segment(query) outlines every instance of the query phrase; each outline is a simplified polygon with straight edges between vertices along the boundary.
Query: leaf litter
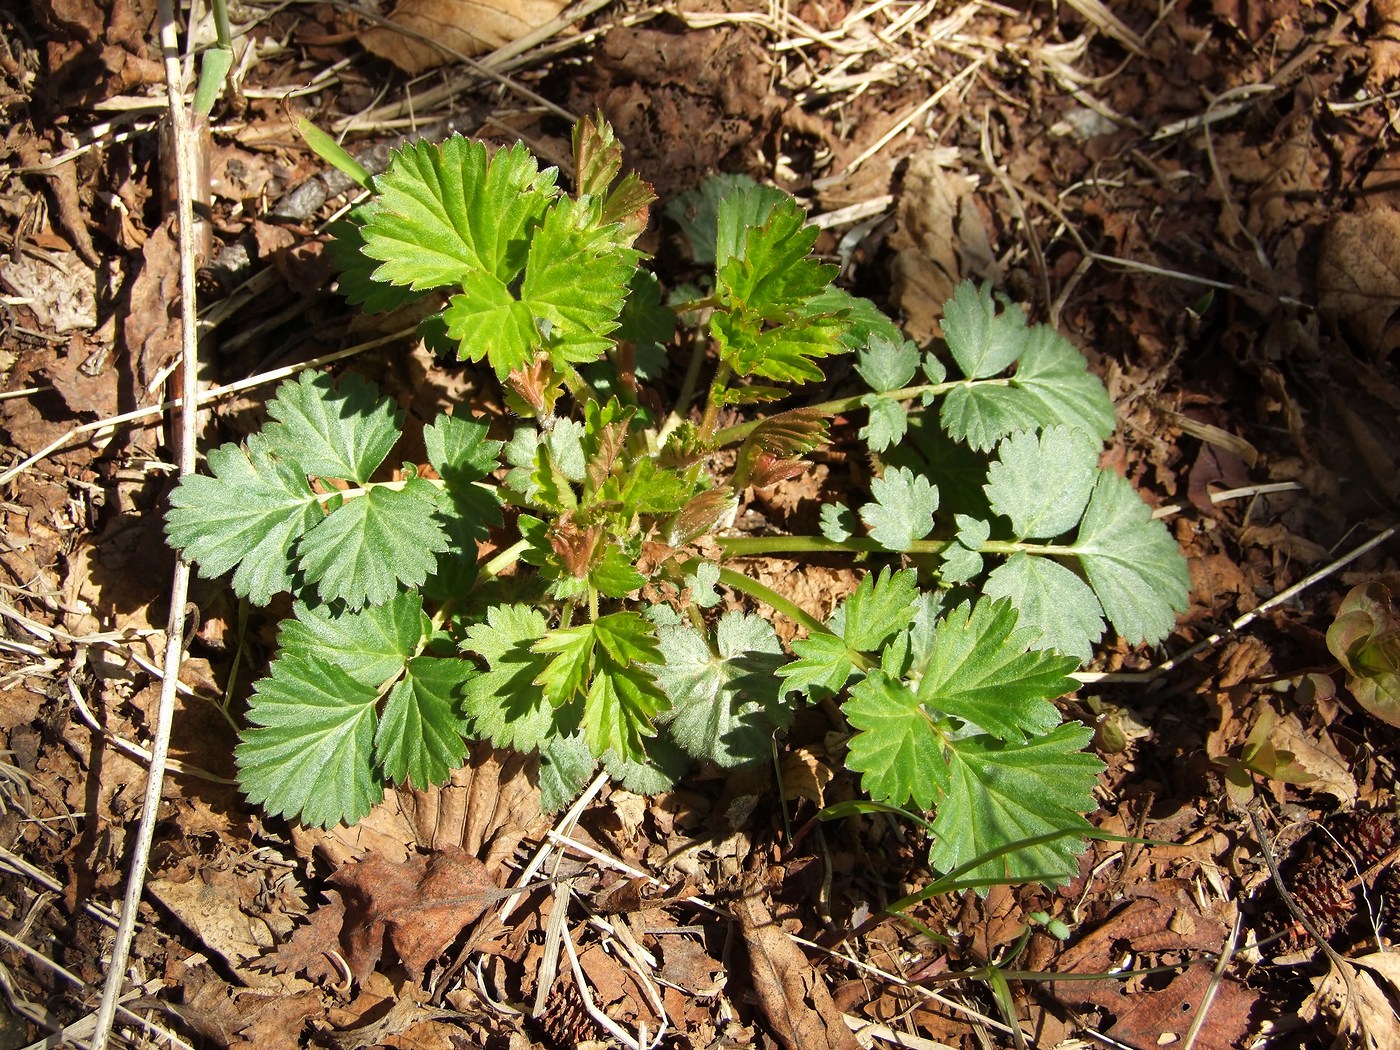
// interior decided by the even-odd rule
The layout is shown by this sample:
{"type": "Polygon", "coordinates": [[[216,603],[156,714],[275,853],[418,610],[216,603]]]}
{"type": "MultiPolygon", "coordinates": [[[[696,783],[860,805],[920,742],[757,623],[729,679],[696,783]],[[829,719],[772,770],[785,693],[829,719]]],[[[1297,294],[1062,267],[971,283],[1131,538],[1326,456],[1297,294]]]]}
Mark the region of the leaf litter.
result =
{"type": "MultiPolygon", "coordinates": [[[[1372,493],[1393,497],[1396,385],[1390,315],[1372,305],[1390,293],[1385,261],[1395,201],[1368,143],[1383,141],[1384,112],[1350,104],[1352,81],[1383,90],[1396,73],[1384,36],[1300,7],[1270,23],[1249,12],[1179,11],[1156,27],[1124,17],[1148,53],[1122,66],[1122,33],[1095,36],[1074,14],[1031,23],[994,11],[916,12],[899,19],[856,3],[771,13],[686,6],[675,24],[619,25],[603,14],[563,50],[589,54],[580,76],[563,76],[537,54],[543,88],[577,111],[609,110],[636,161],[659,186],[689,189],[700,169],[749,167],[755,142],[775,143],[760,173],[808,195],[818,212],[874,201],[874,224],[848,243],[838,226],[824,247],[878,284],[885,251],[898,250],[912,269],[987,266],[984,236],[1018,299],[1034,300],[1099,359],[1125,424],[1111,453],[1116,469],[1166,501],[1228,483],[1190,478],[1205,446],[1178,425],[1195,401],[1220,429],[1246,436],[1261,455],[1248,481],[1296,481],[1304,490],[1214,505],[1209,520],[1180,516],[1170,526],[1204,569],[1177,638],[1183,648],[1302,578],[1301,561],[1384,518],[1372,493]],[[1309,91],[1287,89],[1201,132],[1205,95],[1272,82],[1269,54],[1302,55],[1309,91]],[[936,134],[964,193],[939,205],[953,220],[915,214],[932,190],[893,165],[936,134]],[[1114,259],[1142,262],[1231,284],[1200,314],[1200,287],[1122,268],[1114,259]],[[978,81],[925,110],[923,100],[971,55],[991,58],[978,81]],[[952,233],[955,255],[930,247],[918,224],[952,233]],[[1092,170],[1115,194],[1068,188],[1092,170]],[[989,107],[998,120],[984,146],[978,120],[989,107]],[[1348,202],[1334,215],[1319,204],[1326,189],[1348,202]],[[1322,324],[1298,305],[1315,287],[1322,324]],[[886,197],[909,239],[891,237],[886,197]],[[1032,102],[1022,100],[1019,76],[1036,80],[1032,102]]],[[[1147,729],[1109,759],[1097,820],[1177,847],[1094,844],[1064,891],[1000,890],[1005,933],[977,945],[983,902],[937,901],[919,916],[936,930],[973,931],[973,953],[885,923],[852,949],[868,963],[895,949],[920,951],[949,971],[981,964],[1036,909],[1075,920],[1067,948],[1036,932],[1027,949],[1039,969],[1109,969],[1139,958],[1178,966],[1170,980],[1127,979],[1078,1019],[1131,1044],[1199,1005],[1229,901],[1263,878],[1258,846],[1219,802],[1217,761],[1239,756],[1266,702],[1276,713],[1267,741],[1320,780],[1265,785],[1286,822],[1329,813],[1341,803],[1388,806],[1387,729],[1352,706],[1346,692],[1307,694],[1289,687],[1297,671],[1328,665],[1324,635],[1347,588],[1396,571],[1384,551],[1256,625],[1259,653],[1234,667],[1210,653],[1166,695],[1106,683],[1099,688],[1147,729]],[[1189,880],[1152,896],[1133,895],[1169,877],[1189,880]]],[[[75,539],[115,544],[105,523],[152,506],[161,486],[159,436],[136,431],[112,449],[77,449],[11,481],[5,490],[7,615],[0,746],[30,787],[4,796],[0,847],[67,881],[65,909],[93,894],[110,898],[142,772],[76,723],[64,677],[77,637],[145,652],[122,635],[139,629],[118,581],[67,561],[75,539]],[[75,616],[59,589],[78,575],[90,609],[75,616]],[[117,500],[118,482],[135,477],[136,502],[117,500]]],[[[784,886],[760,885],[760,898],[807,888],[812,830],[786,848],[773,789],[731,777],[634,811],[625,836],[597,811],[581,815],[578,840],[699,892],[720,888],[758,854],[788,848],[784,886]]],[[[239,816],[225,836],[265,868],[317,887],[360,855],[383,878],[357,890],[358,965],[399,942],[426,969],[404,929],[462,944],[427,866],[457,835],[427,835],[400,811],[330,862],[327,841],[299,830],[300,858],[279,829],[239,816]]],[[[1222,985],[1195,1045],[1237,1045],[1268,1015],[1388,1046],[1394,1041],[1393,977],[1383,955],[1358,951],[1351,963],[1331,963],[1310,1001],[1273,975],[1222,985]]],[[[724,923],[680,901],[664,902],[628,937],[665,959],[667,1013],[700,1045],[738,1008],[730,1033],[776,1024],[731,993],[750,976],[724,947],[724,923]]],[[[118,143],[48,187],[40,175],[9,180],[3,194],[15,226],[9,244],[117,257],[111,192],[151,173],[118,143]]],[[[795,925],[849,927],[926,877],[919,850],[871,822],[826,826],[814,887],[795,925]]],[[[7,304],[6,390],[57,387],[4,400],[10,448],[28,454],[108,403],[107,389],[77,405],[76,354],[27,303],[7,304]]],[[[318,10],[313,24],[286,12],[271,15],[240,115],[249,183],[281,190],[310,168],[268,96],[297,55],[327,67],[354,49],[323,37],[344,16],[318,10]]],[[[86,36],[40,4],[54,60],[102,50],[104,72],[59,85],[79,107],[150,84],[145,29],[100,7],[82,12],[86,36]]],[[[229,918],[269,908],[215,872],[226,856],[208,816],[229,808],[194,779],[174,779],[164,877],[192,869],[229,918]]],[[[142,739],[148,669],[128,656],[73,684],[113,736],[142,739]]],[[[166,918],[146,927],[142,959],[171,974],[167,996],[200,996],[199,929],[176,931],[166,918]]],[[[549,906],[522,908],[488,979],[502,1000],[527,991],[549,906]]],[[[856,583],[848,570],[791,565],[769,581],[815,614],[828,615],[856,583]]],[[[287,329],[243,339],[228,363],[245,373],[296,337],[312,346],[336,319],[310,296],[287,329]]],[[[254,1032],[230,1019],[201,1031],[225,1045],[304,1025],[355,1024],[303,993],[254,1032]]],[[[0,100],[42,157],[57,150],[22,73],[40,67],[21,50],[0,100]]],[[[229,615],[208,654],[219,674],[268,652],[270,628],[229,615]]],[[[76,918],[51,953],[90,980],[99,979],[96,929],[76,918]]],[[[465,857],[487,856],[494,874],[531,834],[465,835],[465,857]]],[[[478,898],[501,892],[495,878],[460,860],[442,880],[478,898]]],[[[818,984],[858,968],[764,946],[818,984]]],[[[500,106],[480,127],[549,138],[539,117],[500,106]]],[[[353,61],[339,73],[345,107],[371,101],[377,80],[353,61]]],[[[790,734],[813,754],[844,745],[804,711],[790,734]]],[[[584,972],[606,983],[599,941],[568,919],[584,972]]],[[[218,219],[229,236],[260,206],[254,192],[224,200],[218,219]]],[[[1142,668],[1149,658],[1115,642],[1102,649],[1102,671],[1142,668]]],[[[554,1029],[569,1038],[600,1033],[580,999],[554,1029]]],[[[970,1039],[973,1023],[958,1013],[924,1033],[953,1043],[970,1039]]],[[[836,459],[821,483],[870,485],[861,465],[836,459]]],[[[35,904],[39,884],[6,868],[6,900],[35,904]]],[[[781,527],[803,507],[776,500],[746,528],[781,527]]],[[[1046,1019],[1072,998],[1056,984],[1024,1008],[1046,1019]]],[[[862,991],[841,996],[846,1013],[871,1015],[879,999],[862,991]]],[[[274,286],[254,316],[272,318],[295,297],[274,286]]],[[[783,1009],[806,1019],[816,986],[789,994],[783,1009]]],[[[849,773],[820,785],[827,800],[854,792],[849,773]]],[[[149,210],[125,221],[146,237],[161,228],[149,210]]],[[[656,1016],[634,983],[629,1018],[656,1016]]],[[[804,799],[792,811],[799,834],[816,804],[804,799]]],[[[221,982],[205,981],[207,1003],[231,997],[221,982]]],[[[328,911],[317,944],[343,934],[328,911]]],[[[424,385],[381,383],[405,400],[424,385]]],[[[333,963],[315,975],[331,986],[343,977],[333,963]]],[[[920,293],[895,289],[912,314],[920,293]]],[[[991,1007],[974,988],[963,1008],[991,1007]]],[[[359,1038],[385,1038],[403,1019],[359,1038]]]]}

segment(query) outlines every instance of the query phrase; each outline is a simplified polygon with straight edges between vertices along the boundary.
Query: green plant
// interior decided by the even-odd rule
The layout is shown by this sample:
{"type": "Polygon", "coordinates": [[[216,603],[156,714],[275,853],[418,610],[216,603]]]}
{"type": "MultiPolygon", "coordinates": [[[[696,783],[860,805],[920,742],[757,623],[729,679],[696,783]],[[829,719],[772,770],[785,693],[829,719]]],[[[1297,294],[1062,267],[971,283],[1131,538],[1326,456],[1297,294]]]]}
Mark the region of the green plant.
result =
{"type": "Polygon", "coordinates": [[[185,478],[172,495],[168,539],[208,577],[231,572],[234,591],[261,605],[283,591],[297,599],[267,676],[256,684],[237,755],[242,788],[268,811],[322,824],[362,818],[390,783],[437,784],[464,758],[467,737],[539,753],[546,804],[565,805],[601,764],[636,791],[662,791],[696,759],[729,766],[764,760],[798,703],[834,699],[852,728],[848,761],[874,799],[935,811],[933,861],[941,869],[1036,836],[1037,847],[998,855],[992,875],[1057,879],[1072,871],[1100,762],[1082,751],[1092,732],[1054,707],[1109,622],[1131,642],[1160,640],[1185,604],[1187,580],[1181,553],[1127,482],[1096,464],[1115,419],[1106,391],[1068,341],[970,284],[958,290],[944,316],[946,351],[962,376],[950,379],[940,356],[909,343],[875,307],[832,286],[835,270],[811,254],[817,234],[789,195],[739,179],[717,179],[671,205],[708,286],[664,297],[634,246],[653,198],[636,176],[621,174],[621,151],[605,123],[585,120],[574,132],[575,191],[568,195],[522,146],[494,152],[461,138],[402,148],[332,245],[349,299],[378,310],[437,295],[425,336],[496,372],[519,424],[504,444],[465,411],[441,416],[422,433],[427,462],[385,473],[403,416],[362,378],[309,372],[279,388],[260,433],[208,453],[210,475],[185,478]],[[821,536],[725,537],[746,494],[802,472],[803,458],[829,441],[828,418],[864,411],[861,439],[884,462],[862,507],[823,506],[821,536]],[[825,623],[732,566],[730,558],[773,552],[841,552],[872,570],[825,623]],[[824,377],[821,361],[850,353],[867,392],[723,425],[745,407],[774,401],[824,377]],[[692,336],[685,375],[669,413],[649,408],[678,324],[692,336]],[[719,611],[723,588],[798,621],[808,632],[786,656],[771,623],[753,611],[719,611]],[[707,367],[708,389],[695,419],[689,405],[707,367]],[[477,551],[489,536],[498,552],[482,563],[477,551]]]}

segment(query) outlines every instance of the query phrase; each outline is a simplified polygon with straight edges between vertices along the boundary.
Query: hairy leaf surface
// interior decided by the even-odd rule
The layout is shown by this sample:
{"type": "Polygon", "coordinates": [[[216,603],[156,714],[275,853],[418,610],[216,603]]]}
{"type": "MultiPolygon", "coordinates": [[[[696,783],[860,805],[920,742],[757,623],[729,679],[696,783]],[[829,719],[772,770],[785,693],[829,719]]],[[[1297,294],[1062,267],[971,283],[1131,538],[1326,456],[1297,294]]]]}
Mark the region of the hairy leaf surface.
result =
{"type": "MultiPolygon", "coordinates": [[[[956,739],[948,745],[946,784],[938,801],[934,827],[936,839],[929,861],[939,871],[949,871],[993,849],[1052,832],[1090,828],[1082,815],[1098,807],[1092,792],[1104,764],[1082,750],[1092,738],[1092,729],[1072,722],[1023,745],[1015,745],[983,735],[956,739]]],[[[968,873],[967,878],[1063,883],[1078,871],[1076,859],[1086,846],[1083,837],[1069,835],[1051,842],[1007,854],[968,873]]]]}
{"type": "Polygon", "coordinates": [[[483,657],[488,669],[465,683],[463,699],[476,733],[491,740],[497,747],[513,747],[524,752],[543,746],[560,732],[555,710],[537,680],[548,664],[548,656],[534,652],[531,647],[546,633],[547,624],[542,614],[525,605],[508,605],[488,608],[485,621],[469,627],[462,647],[483,657]]]}
{"type": "Polygon", "coordinates": [[[323,512],[304,472],[272,455],[262,435],[251,436],[245,449],[230,443],[209,451],[208,466],[213,476],[187,474],[170,495],[171,508],[165,519],[168,540],[189,561],[198,563],[204,576],[213,578],[235,569],[231,584],[236,593],[259,605],[266,605],[274,594],[292,589],[296,569],[295,544],[300,537],[323,520],[323,512]]]}
{"type": "Polygon", "coordinates": [[[659,722],[669,727],[673,739],[690,755],[729,768],[769,758],[773,730],[786,722],[790,712],[779,704],[776,671],[782,661],[782,649],[772,626],[760,617],[733,611],[724,614],[716,628],[713,645],[699,632],[687,626],[661,629],[658,642],[665,661],[653,669],[672,706],[659,722]]]}
{"type": "Polygon", "coordinates": [[[236,753],[239,783],[251,802],[262,806],[271,814],[297,818],[304,824],[326,826],[340,822],[353,823],[365,816],[382,797],[383,786],[372,764],[378,690],[357,682],[336,665],[317,656],[289,653],[272,662],[269,675],[257,682],[247,716],[252,726],[241,733],[236,753]]]}
{"type": "Polygon", "coordinates": [[[939,505],[939,491],[922,475],[915,475],[908,467],[887,469],[883,476],[872,480],[870,489],[876,501],[860,508],[860,516],[869,529],[871,537],[883,547],[892,551],[906,551],[917,541],[927,536],[933,527],[933,516],[939,505]]]}
{"type": "Polygon", "coordinates": [[[402,588],[422,585],[435,564],[434,554],[446,550],[448,539],[436,516],[436,499],[432,485],[422,479],[411,479],[401,491],[379,485],[346,502],[302,538],[298,546],[300,566],[325,602],[343,600],[350,609],[388,601],[402,588]]]}
{"type": "Polygon", "coordinates": [[[997,458],[988,466],[986,494],[994,511],[1010,519],[1017,538],[1054,538],[1077,526],[1095,483],[1100,443],[1090,434],[1064,426],[1054,426],[1038,434],[1026,431],[1011,434],[998,445],[997,458]]]}
{"type": "Polygon", "coordinates": [[[953,715],[998,738],[1020,741],[1048,732],[1060,723],[1060,714],[1049,700],[1074,690],[1077,683],[1066,676],[1078,666],[1077,660],[1047,651],[1027,649],[1028,635],[1018,628],[1017,614],[1009,601],[984,599],[971,607],[965,603],[949,612],[937,626],[930,661],[920,681],[916,695],[926,709],[953,715]]]}
{"type": "Polygon", "coordinates": [[[1155,518],[1129,481],[1110,471],[1100,471],[1072,550],[1076,555],[1110,623],[1130,643],[1157,643],[1175,628],[1175,612],[1188,608],[1189,578],[1186,561],[1165,525],[1155,518]]]}
{"type": "Polygon", "coordinates": [[[376,385],[351,372],[336,383],[328,372],[304,371],[297,379],[284,382],[266,408],[274,421],[261,431],[270,448],[280,459],[296,465],[305,475],[367,483],[399,438],[402,416],[391,398],[381,397],[376,385]]]}

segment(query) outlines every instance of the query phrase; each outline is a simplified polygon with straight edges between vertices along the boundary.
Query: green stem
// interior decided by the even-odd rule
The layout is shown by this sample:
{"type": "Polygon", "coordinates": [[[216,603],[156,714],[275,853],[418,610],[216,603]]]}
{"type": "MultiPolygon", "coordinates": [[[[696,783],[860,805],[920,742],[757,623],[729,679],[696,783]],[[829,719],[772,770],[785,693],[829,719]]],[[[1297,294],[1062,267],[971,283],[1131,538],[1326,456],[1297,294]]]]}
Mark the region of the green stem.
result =
{"type": "Polygon", "coordinates": [[[718,399],[733,372],[730,365],[721,361],[712,380],[700,429],[701,443],[710,441],[717,422],[719,408],[718,399]]]}
{"type": "MultiPolygon", "coordinates": [[[[734,570],[721,568],[719,582],[732,589],[770,606],[776,611],[816,634],[833,634],[826,626],[803,610],[793,602],[760,582],[734,570]]],[[[687,571],[693,573],[694,569],[692,565],[687,571]]]]}
{"type": "Polygon", "coordinates": [[[1061,545],[1035,544],[1018,541],[993,541],[989,540],[979,547],[979,553],[990,554],[1010,555],[1021,552],[1045,556],[1071,556],[1078,553],[1075,548],[1061,545]]]}
{"type": "Polygon", "coordinates": [[[945,550],[952,541],[938,540],[915,540],[905,552],[891,552],[872,539],[855,537],[842,541],[835,541],[825,537],[807,536],[766,536],[762,537],[719,537],[715,540],[729,558],[778,553],[887,553],[938,554],[945,550]]]}
{"type": "Polygon", "coordinates": [[[511,546],[500,552],[482,566],[478,573],[477,584],[490,581],[518,562],[521,556],[530,546],[529,540],[521,539],[511,546]]]}
{"type": "Polygon", "coordinates": [[[717,294],[711,294],[705,297],[674,305],[670,307],[677,316],[689,313],[693,313],[708,309],[715,309],[722,305],[717,294]]]}

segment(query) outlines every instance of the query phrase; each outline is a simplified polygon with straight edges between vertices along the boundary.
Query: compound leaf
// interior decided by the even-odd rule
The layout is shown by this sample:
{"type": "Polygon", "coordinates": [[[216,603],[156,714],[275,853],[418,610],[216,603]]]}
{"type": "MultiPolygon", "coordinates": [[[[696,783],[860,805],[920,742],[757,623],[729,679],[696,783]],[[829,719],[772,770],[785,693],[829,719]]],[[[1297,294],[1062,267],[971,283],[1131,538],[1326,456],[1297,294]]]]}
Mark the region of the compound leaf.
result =
{"type": "Polygon", "coordinates": [[[1188,608],[1189,578],[1186,561],[1165,525],[1155,519],[1130,482],[1110,471],[1100,471],[1074,544],[1069,548],[1076,555],[1110,623],[1129,644],[1156,643],[1169,634],[1175,625],[1174,612],[1188,608]]]}
{"type": "Polygon", "coordinates": [[[236,568],[232,580],[233,591],[259,605],[266,605],[273,595],[292,588],[296,566],[293,550],[299,538],[323,520],[323,513],[303,471],[274,457],[261,435],[252,435],[245,449],[231,443],[209,451],[208,466],[213,476],[191,475],[184,477],[170,495],[171,508],[166,517],[167,540],[190,562],[197,562],[204,576],[212,578],[236,568]]]}
{"type": "Polygon", "coordinates": [[[1015,432],[999,443],[997,457],[988,467],[986,493],[993,511],[1010,519],[1017,538],[1051,538],[1068,531],[1079,522],[1095,482],[1100,444],[1091,434],[1065,426],[1053,426],[1037,434],[1027,431],[1015,432]]]}
{"type": "MultiPolygon", "coordinates": [[[[1088,727],[1072,722],[1026,744],[1014,745],[982,734],[947,741],[946,785],[937,801],[937,814],[933,825],[936,838],[929,861],[938,870],[947,872],[991,850],[1040,835],[1091,827],[1082,815],[1097,808],[1092,789],[1104,765],[1095,757],[1082,751],[1094,734],[1088,727]]],[[[1010,852],[967,873],[965,878],[1004,881],[1035,881],[1052,884],[1065,881],[1078,870],[1075,858],[1084,850],[1084,839],[1070,835],[1040,845],[1010,852]]]]}
{"type": "Polygon", "coordinates": [[[374,742],[376,759],[386,777],[394,783],[408,783],[420,789],[443,782],[465,759],[467,748],[464,735],[469,725],[459,712],[463,687],[475,675],[475,669],[465,660],[419,656],[408,661],[405,675],[390,691],[382,713],[374,742]]]}
{"type": "Polygon", "coordinates": [[[455,135],[439,146],[420,141],[395,152],[385,173],[375,180],[376,195],[366,210],[363,253],[384,263],[374,272],[377,280],[422,290],[461,284],[470,272],[484,272],[508,283],[524,265],[528,235],[556,196],[554,168],[543,171],[523,143],[488,155],[485,145],[455,135]]]}
{"type": "Polygon", "coordinates": [[[417,477],[407,482],[401,491],[378,485],[334,510],[323,522],[302,537],[297,547],[301,566],[309,583],[314,583],[323,602],[342,600],[350,609],[389,601],[401,588],[421,586],[436,563],[434,555],[447,549],[448,539],[435,514],[437,508],[433,485],[417,477]]]}
{"type": "Polygon", "coordinates": [[[1075,690],[1076,682],[1066,676],[1078,666],[1078,660],[1047,651],[1028,649],[1028,634],[1018,630],[1017,613],[1009,601],[984,599],[971,608],[966,603],[952,610],[936,627],[932,655],[917,688],[918,700],[926,710],[955,716],[998,738],[1020,742],[1051,730],[1060,723],[1060,715],[1050,699],[1075,690]]]}
{"type": "Polygon", "coordinates": [[[303,824],[326,826],[339,822],[353,823],[363,817],[382,799],[383,787],[372,765],[378,690],[356,681],[333,663],[310,654],[286,653],[272,663],[269,675],[258,682],[246,716],[253,725],[241,733],[236,753],[239,783],[251,802],[263,806],[269,814],[298,818],[303,824]]]}
{"type": "Polygon", "coordinates": [[[685,626],[662,629],[658,642],[664,661],[653,670],[670,701],[670,710],[659,721],[669,727],[671,737],[689,754],[727,768],[767,759],[774,726],[783,722],[785,713],[779,706],[776,673],[782,661],[782,648],[771,625],[760,617],[733,611],[724,614],[716,628],[713,646],[700,632],[685,626]]]}
{"type": "Polygon", "coordinates": [[[862,507],[859,512],[869,531],[871,537],[883,547],[892,551],[908,551],[913,543],[926,537],[933,528],[933,515],[939,504],[938,490],[923,475],[915,475],[908,467],[887,469],[883,476],[872,480],[871,491],[876,501],[862,507]]]}
{"type": "Polygon", "coordinates": [[[527,751],[543,746],[557,736],[556,711],[537,682],[548,663],[548,656],[534,652],[531,647],[546,633],[547,623],[540,613],[524,604],[488,608],[485,620],[468,628],[462,648],[480,655],[487,662],[487,670],[467,680],[462,698],[477,735],[489,738],[495,746],[527,751]]]}

